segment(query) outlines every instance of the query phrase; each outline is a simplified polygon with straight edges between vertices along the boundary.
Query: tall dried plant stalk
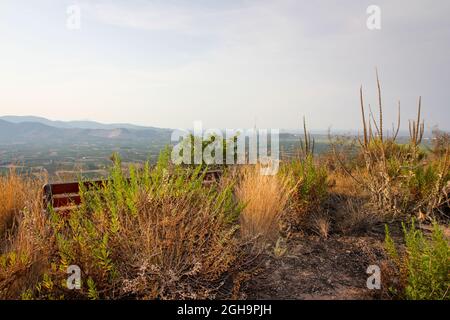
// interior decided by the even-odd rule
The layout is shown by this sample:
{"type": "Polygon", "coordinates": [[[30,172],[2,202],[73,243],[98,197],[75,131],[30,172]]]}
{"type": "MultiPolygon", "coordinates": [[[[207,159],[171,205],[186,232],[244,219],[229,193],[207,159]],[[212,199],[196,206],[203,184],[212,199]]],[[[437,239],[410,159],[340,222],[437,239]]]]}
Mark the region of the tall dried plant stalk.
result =
{"type": "Polygon", "coordinates": [[[376,69],[377,87],[378,95],[379,113],[379,136],[382,143],[383,141],[383,115],[382,106],[381,87],[379,79],[378,70],[379,69],[376,69]]]}
{"type": "Polygon", "coordinates": [[[361,156],[365,163],[365,168],[357,168],[353,170],[347,169],[334,151],[336,158],[346,173],[369,192],[374,203],[385,212],[394,213],[424,209],[428,216],[446,200],[445,194],[441,192],[448,170],[447,159],[440,164],[439,179],[436,183],[435,192],[428,195],[419,202],[406,196],[408,191],[403,188],[418,176],[417,169],[427,164],[421,161],[422,153],[419,153],[417,147],[422,141],[424,133],[424,122],[421,118],[421,108],[422,100],[420,96],[416,120],[409,122],[410,138],[409,146],[401,147],[395,143],[400,130],[401,116],[401,103],[398,101],[398,112],[396,125],[392,124],[392,135],[384,133],[384,124],[381,86],[378,71],[376,69],[376,79],[378,98],[379,117],[375,117],[370,105],[368,105],[368,119],[365,108],[363,90],[360,86],[360,107],[363,129],[362,137],[358,136],[358,140],[361,147],[361,156]]]}
{"type": "Polygon", "coordinates": [[[302,153],[305,158],[309,156],[313,156],[315,147],[315,142],[314,138],[311,138],[311,134],[307,131],[306,120],[304,116],[303,119],[304,140],[300,138],[300,144],[302,152],[302,153]]]}
{"type": "Polygon", "coordinates": [[[393,138],[394,142],[396,140],[400,129],[401,116],[401,105],[399,100],[398,105],[398,111],[397,122],[397,126],[396,130],[393,126],[393,138]]]}
{"type": "MultiPolygon", "coordinates": [[[[363,89],[361,85],[360,90],[360,102],[362,119],[363,127],[364,140],[364,144],[362,144],[366,147],[368,146],[369,140],[368,134],[367,125],[365,117],[364,103],[363,94],[363,89]]],[[[370,127],[370,122],[369,125],[370,127]]],[[[371,131],[370,129],[369,131],[371,131]]]]}
{"type": "Polygon", "coordinates": [[[424,121],[421,122],[421,104],[422,100],[419,96],[417,119],[416,121],[412,120],[413,121],[409,121],[410,142],[412,146],[416,147],[421,144],[423,138],[424,132],[424,121]]]}

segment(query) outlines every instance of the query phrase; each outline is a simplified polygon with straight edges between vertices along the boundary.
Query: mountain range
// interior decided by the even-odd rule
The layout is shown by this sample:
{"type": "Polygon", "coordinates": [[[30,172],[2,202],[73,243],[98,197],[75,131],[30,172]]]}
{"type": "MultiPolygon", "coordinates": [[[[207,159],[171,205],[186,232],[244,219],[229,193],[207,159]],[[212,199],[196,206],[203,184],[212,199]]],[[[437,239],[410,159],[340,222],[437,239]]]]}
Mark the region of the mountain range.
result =
{"type": "Polygon", "coordinates": [[[13,144],[36,143],[58,143],[68,141],[72,143],[112,141],[120,140],[122,142],[129,140],[134,142],[145,141],[164,141],[168,143],[170,140],[171,129],[164,129],[160,128],[139,126],[130,124],[104,124],[92,121],[55,121],[40,117],[28,116],[2,116],[0,119],[0,144],[7,145],[13,144]]]}
{"type": "Polygon", "coordinates": [[[69,128],[88,129],[115,129],[119,128],[128,129],[133,129],[137,130],[142,129],[149,129],[150,127],[141,126],[130,124],[125,123],[105,124],[93,121],[60,121],[50,120],[42,117],[30,116],[0,116],[0,120],[7,121],[13,123],[27,123],[31,122],[38,123],[53,127],[60,128],[71,129],[69,128]]]}

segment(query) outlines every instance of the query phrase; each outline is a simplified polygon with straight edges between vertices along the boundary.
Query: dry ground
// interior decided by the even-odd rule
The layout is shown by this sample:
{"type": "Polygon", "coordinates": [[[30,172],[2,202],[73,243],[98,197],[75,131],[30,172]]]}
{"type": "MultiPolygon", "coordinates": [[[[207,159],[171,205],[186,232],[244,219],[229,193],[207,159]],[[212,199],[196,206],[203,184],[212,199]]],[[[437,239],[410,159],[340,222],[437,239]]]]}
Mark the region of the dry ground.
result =
{"type": "MultiPolygon", "coordinates": [[[[282,255],[276,255],[273,249],[269,250],[263,255],[258,274],[248,283],[244,290],[244,297],[248,299],[305,299],[324,300],[379,299],[383,296],[381,290],[368,290],[366,283],[369,276],[366,272],[369,265],[377,265],[381,267],[383,261],[387,260],[384,244],[385,236],[384,222],[372,220],[364,221],[358,220],[358,212],[363,213],[362,217],[367,220],[368,214],[362,207],[362,200],[356,189],[342,184],[349,183],[349,179],[340,179],[332,189],[333,196],[327,201],[325,211],[330,220],[330,230],[327,237],[310,231],[298,232],[291,235],[285,246],[286,252],[282,255]],[[351,208],[347,204],[350,199],[355,205],[351,208]],[[347,231],[342,231],[342,226],[346,227],[347,231]],[[351,214],[353,218],[349,219],[351,214]]],[[[389,223],[390,234],[399,244],[403,238],[400,222],[389,223]]]]}
{"type": "Polygon", "coordinates": [[[264,255],[262,264],[258,274],[248,284],[244,291],[247,299],[372,299],[380,296],[380,292],[368,290],[366,286],[367,276],[366,272],[368,265],[378,264],[385,259],[383,248],[384,232],[378,228],[363,235],[357,236],[330,235],[327,239],[313,235],[299,235],[291,239],[287,244],[287,251],[283,256],[279,257],[269,252],[264,255]]]}

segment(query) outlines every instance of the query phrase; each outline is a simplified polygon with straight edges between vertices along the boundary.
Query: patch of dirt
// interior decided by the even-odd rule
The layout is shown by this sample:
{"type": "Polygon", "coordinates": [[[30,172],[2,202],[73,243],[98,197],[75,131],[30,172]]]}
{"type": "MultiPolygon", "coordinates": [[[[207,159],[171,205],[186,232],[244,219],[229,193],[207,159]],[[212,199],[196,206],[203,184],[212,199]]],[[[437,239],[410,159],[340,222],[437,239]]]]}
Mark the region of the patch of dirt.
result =
{"type": "Polygon", "coordinates": [[[288,241],[286,254],[278,258],[271,252],[266,253],[262,258],[262,265],[258,274],[244,287],[244,293],[247,299],[328,299],[335,300],[358,299],[373,299],[380,295],[380,290],[369,290],[365,284],[369,276],[366,272],[369,265],[377,265],[381,266],[381,262],[386,259],[383,247],[384,233],[378,231],[359,236],[352,236],[332,235],[326,239],[312,235],[298,235],[288,241]]]}

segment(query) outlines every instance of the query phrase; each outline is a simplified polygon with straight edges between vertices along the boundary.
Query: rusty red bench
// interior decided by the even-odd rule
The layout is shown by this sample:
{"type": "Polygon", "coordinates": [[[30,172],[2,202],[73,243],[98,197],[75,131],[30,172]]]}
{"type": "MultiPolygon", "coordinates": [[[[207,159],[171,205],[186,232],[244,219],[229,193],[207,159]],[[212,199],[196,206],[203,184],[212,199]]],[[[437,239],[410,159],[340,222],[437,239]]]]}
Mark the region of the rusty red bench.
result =
{"type": "MultiPolygon", "coordinates": [[[[61,209],[73,206],[77,206],[81,204],[81,198],[79,194],[80,190],[80,182],[71,182],[69,183],[56,183],[43,185],[43,204],[46,209],[50,206],[55,209],[61,209]]],[[[222,174],[223,170],[211,170],[206,172],[203,183],[207,185],[219,180],[222,174]]],[[[94,188],[102,187],[108,180],[97,180],[93,181],[81,182],[87,190],[94,188]]]]}

